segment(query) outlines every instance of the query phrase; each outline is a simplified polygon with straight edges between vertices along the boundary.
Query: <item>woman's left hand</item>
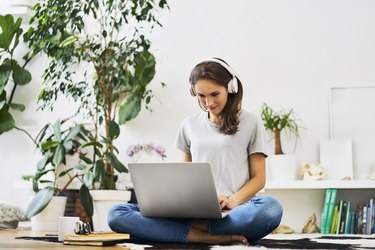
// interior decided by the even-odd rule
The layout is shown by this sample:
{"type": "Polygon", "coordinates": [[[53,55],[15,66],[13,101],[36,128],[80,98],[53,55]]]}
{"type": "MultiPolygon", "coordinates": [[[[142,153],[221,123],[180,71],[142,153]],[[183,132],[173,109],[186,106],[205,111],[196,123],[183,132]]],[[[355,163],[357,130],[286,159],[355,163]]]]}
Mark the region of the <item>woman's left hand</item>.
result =
{"type": "Polygon", "coordinates": [[[226,210],[230,210],[234,208],[239,205],[240,205],[235,199],[223,197],[219,197],[223,199],[220,199],[220,205],[221,209],[226,210]]]}

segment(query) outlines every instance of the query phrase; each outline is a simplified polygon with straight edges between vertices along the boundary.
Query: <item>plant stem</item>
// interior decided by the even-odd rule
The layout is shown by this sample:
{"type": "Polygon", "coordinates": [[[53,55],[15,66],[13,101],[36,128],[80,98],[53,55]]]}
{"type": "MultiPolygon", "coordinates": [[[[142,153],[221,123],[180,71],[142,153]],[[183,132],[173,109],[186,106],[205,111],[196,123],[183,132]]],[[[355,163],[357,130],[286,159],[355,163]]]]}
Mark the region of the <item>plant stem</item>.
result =
{"type": "Polygon", "coordinates": [[[38,145],[37,143],[32,136],[25,130],[16,126],[14,128],[25,133],[34,143],[37,147],[38,145]]]}
{"type": "Polygon", "coordinates": [[[281,142],[280,133],[282,131],[278,130],[276,130],[274,131],[275,137],[275,154],[284,154],[282,150],[281,142]]]}

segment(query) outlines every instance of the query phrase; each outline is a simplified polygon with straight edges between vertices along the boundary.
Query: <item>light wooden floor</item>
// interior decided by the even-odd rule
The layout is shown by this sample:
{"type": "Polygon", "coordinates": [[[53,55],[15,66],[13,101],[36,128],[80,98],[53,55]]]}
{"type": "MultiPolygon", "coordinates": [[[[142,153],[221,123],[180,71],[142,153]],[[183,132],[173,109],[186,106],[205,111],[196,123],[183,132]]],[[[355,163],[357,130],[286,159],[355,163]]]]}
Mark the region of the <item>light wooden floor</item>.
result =
{"type": "Polygon", "coordinates": [[[45,241],[27,240],[15,239],[15,237],[26,236],[31,236],[40,237],[45,236],[47,232],[39,232],[27,230],[22,230],[9,229],[5,230],[0,230],[0,249],[16,249],[20,250],[41,249],[55,249],[53,248],[68,250],[74,250],[81,249],[79,250],[88,249],[94,250],[99,249],[110,249],[114,250],[118,249],[125,250],[129,250],[129,248],[122,246],[99,247],[81,246],[72,246],[64,245],[61,243],[43,242],[45,241]]]}

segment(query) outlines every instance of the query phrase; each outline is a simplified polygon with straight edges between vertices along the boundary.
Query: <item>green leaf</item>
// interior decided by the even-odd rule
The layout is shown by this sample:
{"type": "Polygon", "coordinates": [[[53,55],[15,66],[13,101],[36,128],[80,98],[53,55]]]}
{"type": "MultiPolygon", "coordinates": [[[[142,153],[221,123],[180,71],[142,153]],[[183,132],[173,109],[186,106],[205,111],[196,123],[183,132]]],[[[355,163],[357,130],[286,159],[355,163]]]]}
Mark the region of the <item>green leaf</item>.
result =
{"type": "Polygon", "coordinates": [[[74,169],[72,168],[70,168],[66,170],[59,173],[58,177],[61,177],[65,175],[71,171],[72,170],[74,169]]]}
{"type": "Polygon", "coordinates": [[[86,166],[82,164],[78,163],[80,164],[76,164],[73,168],[79,170],[85,170],[86,168],[86,166]]]}
{"type": "Polygon", "coordinates": [[[92,217],[93,213],[93,201],[88,188],[84,185],[82,185],[79,192],[81,202],[86,212],[89,217],[92,217]]]}
{"type": "Polygon", "coordinates": [[[42,171],[45,167],[47,163],[50,156],[51,155],[45,155],[37,164],[37,169],[38,171],[42,171]]]}
{"type": "Polygon", "coordinates": [[[81,132],[81,126],[79,125],[76,126],[70,129],[68,134],[65,138],[64,140],[66,141],[68,140],[72,140],[76,135],[77,137],[77,134],[81,132]]]}
{"type": "Polygon", "coordinates": [[[56,166],[60,165],[61,163],[65,162],[65,147],[62,145],[60,143],[56,149],[56,152],[54,153],[53,160],[53,164],[56,166]]]}
{"type": "Polygon", "coordinates": [[[120,128],[118,124],[114,121],[111,121],[109,125],[109,135],[112,140],[116,139],[119,136],[120,132],[120,128]]]}
{"type": "Polygon", "coordinates": [[[123,172],[127,173],[128,171],[128,170],[117,158],[113,153],[109,152],[108,151],[107,156],[108,158],[113,167],[119,172],[121,173],[123,172]]]}
{"type": "Polygon", "coordinates": [[[84,183],[87,187],[91,187],[94,181],[94,174],[92,172],[88,172],[84,174],[83,179],[84,183]]]}
{"type": "Polygon", "coordinates": [[[28,70],[21,68],[17,62],[15,65],[14,63],[13,69],[12,76],[15,83],[19,85],[24,85],[30,82],[32,78],[31,74],[28,70]]]}
{"type": "Polygon", "coordinates": [[[7,106],[3,106],[2,110],[1,108],[0,111],[0,134],[10,130],[14,128],[15,126],[15,122],[12,116],[8,111],[6,107],[7,106]]]}
{"type": "Polygon", "coordinates": [[[73,35],[71,36],[70,36],[63,41],[61,42],[59,46],[61,47],[65,47],[73,43],[78,40],[78,37],[77,37],[73,35]]]}
{"type": "Polygon", "coordinates": [[[82,154],[78,157],[86,163],[89,164],[93,164],[93,161],[89,158],[85,156],[82,154]]]}
{"type": "Polygon", "coordinates": [[[102,144],[96,141],[91,141],[93,142],[86,143],[81,145],[82,148],[90,146],[93,146],[101,148],[104,146],[102,144]]]}
{"type": "Polygon", "coordinates": [[[8,81],[11,71],[11,69],[9,65],[4,64],[0,66],[0,95],[3,92],[4,88],[6,85],[8,81]]]}
{"type": "Polygon", "coordinates": [[[120,106],[119,113],[119,123],[122,124],[123,124],[132,119],[136,117],[139,113],[141,109],[141,98],[137,96],[132,96],[134,97],[129,97],[124,104],[120,106]]]}
{"type": "Polygon", "coordinates": [[[61,142],[61,123],[59,119],[55,122],[55,123],[53,127],[54,129],[54,136],[57,141],[61,142]]]}
{"type": "Polygon", "coordinates": [[[21,104],[11,103],[10,106],[12,109],[20,111],[24,111],[25,109],[25,105],[21,104]]]}
{"type": "Polygon", "coordinates": [[[5,106],[6,102],[5,100],[0,100],[0,110],[5,106]]]}
{"type": "Polygon", "coordinates": [[[57,141],[53,141],[47,140],[49,141],[45,141],[41,143],[41,151],[44,152],[47,150],[48,150],[52,149],[51,150],[59,145],[59,142],[57,141]]]}
{"type": "Polygon", "coordinates": [[[104,179],[105,173],[104,163],[103,160],[99,160],[95,162],[94,167],[94,178],[95,180],[100,182],[104,179]]]}
{"type": "Polygon", "coordinates": [[[39,213],[48,205],[54,194],[54,189],[50,187],[48,187],[44,189],[37,193],[29,205],[26,211],[26,217],[29,218],[30,218],[38,214],[39,213]]]}
{"type": "Polygon", "coordinates": [[[9,14],[4,16],[0,15],[0,25],[2,32],[1,34],[0,32],[0,48],[3,48],[8,51],[14,36],[19,28],[21,24],[18,19],[15,23],[12,15],[9,14]]]}

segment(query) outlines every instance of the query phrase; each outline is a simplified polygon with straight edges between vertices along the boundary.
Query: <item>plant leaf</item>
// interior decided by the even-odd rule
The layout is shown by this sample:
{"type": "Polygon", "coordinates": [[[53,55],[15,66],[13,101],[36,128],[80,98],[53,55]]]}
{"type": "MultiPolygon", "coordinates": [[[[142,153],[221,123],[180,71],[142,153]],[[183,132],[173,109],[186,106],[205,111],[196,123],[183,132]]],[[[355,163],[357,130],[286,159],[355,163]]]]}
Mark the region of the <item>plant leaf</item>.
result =
{"type": "Polygon", "coordinates": [[[117,158],[113,153],[109,152],[108,151],[107,156],[108,158],[113,167],[119,172],[121,173],[123,172],[127,173],[128,171],[128,170],[117,158]]]}
{"type": "Polygon", "coordinates": [[[3,93],[4,88],[6,85],[8,81],[11,71],[11,69],[9,65],[6,65],[4,62],[4,64],[0,66],[0,94],[3,93]]]}
{"type": "Polygon", "coordinates": [[[12,116],[8,111],[6,107],[7,106],[3,106],[2,110],[1,108],[0,111],[0,134],[1,134],[14,128],[15,126],[15,122],[12,116]]]}
{"type": "Polygon", "coordinates": [[[109,135],[112,140],[116,139],[119,136],[120,132],[120,128],[118,124],[114,121],[111,121],[109,125],[109,135]]]}
{"type": "Polygon", "coordinates": [[[13,69],[12,76],[15,83],[19,85],[24,85],[30,82],[32,78],[31,74],[28,70],[24,69],[17,63],[15,65],[14,63],[13,69]]]}
{"type": "Polygon", "coordinates": [[[103,160],[99,160],[95,162],[94,167],[94,178],[95,180],[100,182],[104,179],[105,173],[104,163],[103,160]]]}
{"type": "Polygon", "coordinates": [[[122,124],[123,124],[137,116],[141,109],[141,98],[136,96],[131,96],[133,97],[129,97],[124,104],[120,106],[119,113],[119,123],[122,124]]]}
{"type": "Polygon", "coordinates": [[[59,144],[58,147],[57,147],[53,157],[53,164],[56,166],[60,165],[61,163],[65,162],[65,147],[63,145],[59,144]]]}
{"type": "Polygon", "coordinates": [[[86,166],[82,164],[79,163],[77,164],[72,168],[79,170],[83,170],[86,169],[86,166]]]}
{"type": "Polygon", "coordinates": [[[29,205],[26,211],[26,217],[29,218],[30,218],[41,212],[49,203],[52,198],[54,194],[54,189],[50,187],[46,187],[48,188],[43,189],[37,193],[29,205]]]}
{"type": "Polygon", "coordinates": [[[93,213],[93,201],[88,188],[87,189],[86,185],[82,185],[79,192],[81,202],[86,212],[89,217],[92,217],[93,213]]]}
{"type": "Polygon", "coordinates": [[[93,173],[89,171],[90,172],[85,173],[83,177],[84,184],[88,187],[91,187],[93,183],[94,179],[94,175],[93,173]]]}
{"type": "Polygon", "coordinates": [[[54,129],[54,136],[57,141],[61,142],[61,122],[59,118],[54,125],[53,127],[54,129]]]}
{"type": "Polygon", "coordinates": [[[20,111],[24,111],[25,109],[25,105],[21,104],[11,103],[10,106],[12,109],[20,111]]]}

